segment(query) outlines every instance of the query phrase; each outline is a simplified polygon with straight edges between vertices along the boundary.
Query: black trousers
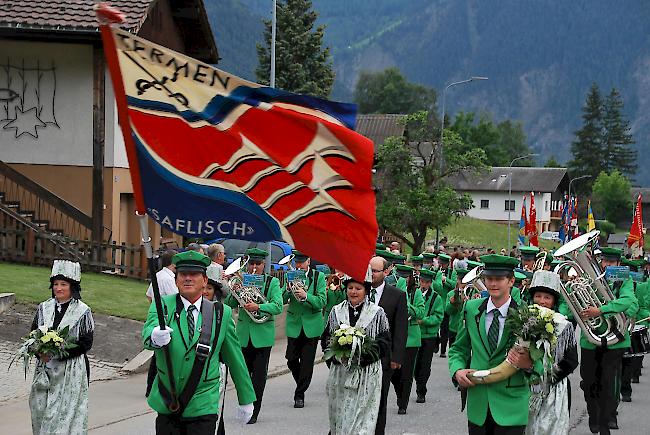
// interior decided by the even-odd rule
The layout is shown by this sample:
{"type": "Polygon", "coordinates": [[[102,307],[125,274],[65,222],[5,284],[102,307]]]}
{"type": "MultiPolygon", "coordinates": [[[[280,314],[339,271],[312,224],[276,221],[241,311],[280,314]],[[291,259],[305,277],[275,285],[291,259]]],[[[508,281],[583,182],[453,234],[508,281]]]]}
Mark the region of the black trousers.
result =
{"type": "Polygon", "coordinates": [[[150,361],[150,365],[148,370],[147,379],[146,392],[145,396],[148,397],[150,393],[155,377],[157,373],[157,368],[155,354],[154,352],[150,361]]]}
{"type": "Polygon", "coordinates": [[[302,330],[297,338],[292,338],[288,337],[287,348],[285,357],[287,360],[287,365],[291,372],[296,384],[296,389],[294,395],[294,399],[300,399],[304,400],[304,395],[310,384],[312,379],[315,356],[319,337],[311,338],[307,338],[302,330]]]}
{"type": "Polygon", "coordinates": [[[176,416],[162,414],[158,414],[155,422],[156,432],[157,435],[214,435],[216,428],[217,414],[212,414],[190,418],[183,418],[176,416]]]}
{"type": "Polygon", "coordinates": [[[384,369],[382,373],[382,380],[381,395],[378,416],[377,422],[375,430],[375,435],[384,435],[385,431],[387,411],[387,399],[391,383],[391,379],[393,375],[394,370],[390,369],[384,369]]]}
{"type": "Polygon", "coordinates": [[[620,394],[623,396],[632,396],[632,387],[631,382],[634,375],[634,365],[636,357],[632,356],[624,355],[622,359],[622,370],[621,377],[620,394]]]}
{"type": "Polygon", "coordinates": [[[593,350],[581,348],[580,371],[582,380],[581,385],[587,406],[590,421],[597,423],[604,433],[609,433],[608,424],[611,417],[615,416],[618,403],[617,379],[622,363],[623,349],[604,349],[599,347],[593,350]]]}
{"type": "Polygon", "coordinates": [[[422,344],[416,358],[414,376],[416,383],[416,392],[418,396],[426,396],[427,390],[427,383],[431,373],[431,366],[434,353],[437,351],[437,337],[433,337],[431,338],[423,338],[421,341],[422,344]]]}
{"type": "Polygon", "coordinates": [[[391,378],[391,382],[395,389],[397,400],[398,408],[403,409],[407,409],[413,382],[414,368],[417,355],[420,348],[416,347],[407,347],[405,354],[404,361],[400,369],[395,370],[391,378]]]}
{"type": "Polygon", "coordinates": [[[254,405],[253,417],[257,418],[261,408],[262,399],[266,383],[268,370],[269,359],[272,347],[255,348],[250,340],[248,346],[242,348],[242,351],[254,389],[256,395],[256,399],[254,405]]]}
{"type": "Polygon", "coordinates": [[[638,379],[641,374],[641,370],[643,365],[643,360],[644,356],[642,355],[638,356],[633,359],[633,371],[632,378],[634,379],[638,379]]]}
{"type": "Polygon", "coordinates": [[[446,354],[448,341],[449,337],[449,315],[445,313],[442,322],[440,326],[439,334],[440,340],[440,351],[441,355],[446,354]]]}
{"type": "Polygon", "coordinates": [[[488,407],[488,410],[486,420],[482,426],[476,425],[468,421],[468,431],[469,435],[523,435],[525,431],[526,426],[499,426],[494,420],[488,407]]]}

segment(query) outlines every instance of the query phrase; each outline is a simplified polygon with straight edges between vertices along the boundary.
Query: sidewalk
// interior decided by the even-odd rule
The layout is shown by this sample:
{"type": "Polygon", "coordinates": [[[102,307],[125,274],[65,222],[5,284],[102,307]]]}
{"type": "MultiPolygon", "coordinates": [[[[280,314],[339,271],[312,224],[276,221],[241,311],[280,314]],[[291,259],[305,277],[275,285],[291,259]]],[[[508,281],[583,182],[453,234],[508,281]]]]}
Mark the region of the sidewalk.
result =
{"type": "MultiPolygon", "coordinates": [[[[105,429],[112,424],[132,418],[154,412],[148,407],[144,394],[146,383],[146,373],[107,381],[95,381],[91,383],[90,388],[89,430],[100,429],[105,429]]],[[[16,435],[23,434],[31,434],[31,420],[27,397],[24,396],[0,403],[0,421],[2,421],[2,432],[16,435]]],[[[269,367],[269,378],[276,377],[289,372],[285,361],[286,339],[277,341],[271,352],[269,367]]],[[[321,360],[322,354],[319,347],[317,354],[317,363],[321,360]]],[[[229,383],[229,390],[234,388],[233,384],[229,383]]]]}

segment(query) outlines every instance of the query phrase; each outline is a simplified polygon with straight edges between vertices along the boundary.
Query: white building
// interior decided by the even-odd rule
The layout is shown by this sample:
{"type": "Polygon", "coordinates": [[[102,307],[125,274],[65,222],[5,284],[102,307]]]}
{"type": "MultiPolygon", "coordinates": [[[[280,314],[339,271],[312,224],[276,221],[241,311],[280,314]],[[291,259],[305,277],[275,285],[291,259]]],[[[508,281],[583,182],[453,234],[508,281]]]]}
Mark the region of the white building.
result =
{"type": "Polygon", "coordinates": [[[473,208],[469,210],[468,215],[474,218],[507,223],[509,218],[518,225],[521,214],[522,202],[525,194],[527,204],[526,215],[529,216],[531,199],[531,192],[534,192],[538,231],[556,231],[561,217],[562,198],[568,189],[569,180],[566,168],[514,167],[492,167],[489,172],[479,175],[464,174],[453,179],[452,185],[457,191],[471,194],[473,201],[473,208]]]}

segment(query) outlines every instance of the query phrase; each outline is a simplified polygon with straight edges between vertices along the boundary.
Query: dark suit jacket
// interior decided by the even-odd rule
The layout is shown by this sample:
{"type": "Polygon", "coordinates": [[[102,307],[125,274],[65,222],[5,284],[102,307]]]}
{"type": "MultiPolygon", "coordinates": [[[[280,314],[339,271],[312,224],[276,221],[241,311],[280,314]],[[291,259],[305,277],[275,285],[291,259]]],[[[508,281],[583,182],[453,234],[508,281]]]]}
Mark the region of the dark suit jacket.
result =
{"type": "Polygon", "coordinates": [[[403,364],[405,355],[408,330],[408,312],[406,292],[402,291],[396,287],[386,284],[383,291],[378,305],[382,307],[386,314],[389,322],[391,338],[391,354],[382,359],[382,364],[385,369],[390,369],[390,361],[403,364]]]}

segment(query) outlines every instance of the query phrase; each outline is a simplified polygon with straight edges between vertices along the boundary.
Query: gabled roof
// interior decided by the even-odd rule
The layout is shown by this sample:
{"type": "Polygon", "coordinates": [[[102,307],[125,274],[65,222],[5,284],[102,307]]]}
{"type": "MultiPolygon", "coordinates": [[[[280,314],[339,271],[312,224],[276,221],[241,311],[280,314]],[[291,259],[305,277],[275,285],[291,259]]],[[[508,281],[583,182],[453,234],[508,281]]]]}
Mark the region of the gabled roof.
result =
{"type": "Polygon", "coordinates": [[[357,121],[355,130],[359,133],[373,140],[375,151],[383,144],[388,137],[395,136],[400,137],[404,135],[405,125],[399,122],[407,115],[391,114],[365,114],[357,116],[357,121]]]}
{"type": "Polygon", "coordinates": [[[633,187],[632,189],[631,187],[631,193],[633,201],[636,203],[638,196],[639,193],[643,194],[642,195],[642,203],[645,204],[650,203],[650,188],[633,187]]]}
{"type": "MultiPolygon", "coordinates": [[[[93,0],[3,0],[0,4],[0,27],[7,28],[41,30],[68,31],[83,31],[96,32],[98,27],[93,5],[97,2],[93,0]]],[[[148,9],[156,0],[115,0],[110,3],[125,15],[126,21],[122,28],[136,33],[146,18],[148,9]]]]}
{"type": "Polygon", "coordinates": [[[450,180],[452,186],[455,190],[464,191],[503,191],[507,192],[509,189],[509,179],[508,174],[512,173],[512,191],[517,192],[525,192],[529,191],[542,192],[555,192],[562,182],[565,177],[568,177],[566,168],[519,167],[492,167],[490,171],[484,174],[476,175],[469,173],[463,173],[450,180]]]}

